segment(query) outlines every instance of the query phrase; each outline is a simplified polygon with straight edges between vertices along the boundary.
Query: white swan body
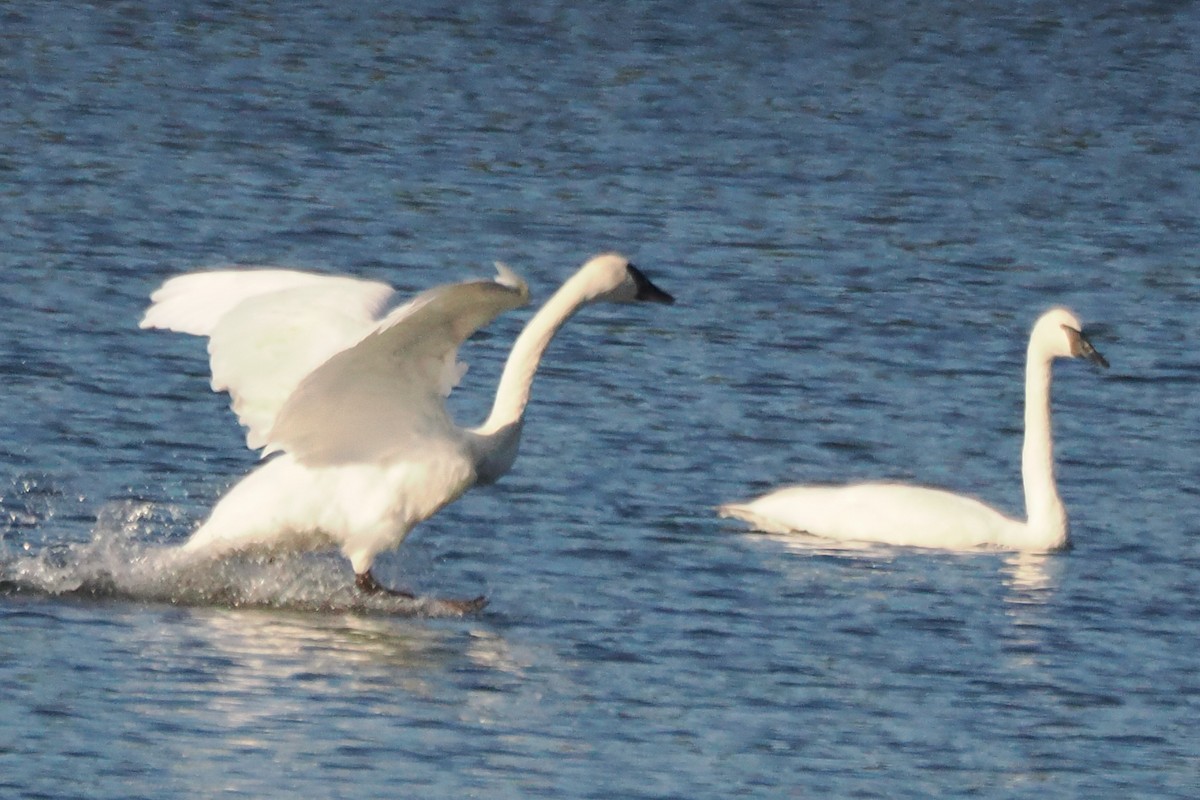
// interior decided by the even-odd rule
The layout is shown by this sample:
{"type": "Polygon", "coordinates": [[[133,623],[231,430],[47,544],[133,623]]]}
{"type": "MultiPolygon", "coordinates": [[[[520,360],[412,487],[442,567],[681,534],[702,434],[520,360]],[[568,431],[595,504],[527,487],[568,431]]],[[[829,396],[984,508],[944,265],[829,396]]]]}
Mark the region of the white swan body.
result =
{"type": "Polygon", "coordinates": [[[986,546],[1016,550],[1051,551],[1068,546],[1068,519],[1055,482],[1050,415],[1051,362],[1057,357],[1084,357],[1106,368],[1107,363],[1082,334],[1079,320],[1069,311],[1059,308],[1044,313],[1033,327],[1027,352],[1024,439],[1022,467],[1027,517],[1024,521],[1009,517],[974,498],[932,488],[894,483],[864,483],[845,486],[795,486],[780,489],[750,501],[721,505],[719,515],[741,519],[764,531],[775,533],[802,533],[833,540],[961,550],[986,546]]]}
{"type": "Polygon", "coordinates": [[[282,270],[225,270],[184,275],[166,282],[154,295],[141,325],[208,336],[214,391],[229,391],[233,409],[247,429],[247,446],[278,454],[244,478],[223,497],[181,549],[191,556],[209,558],[247,550],[292,551],[337,547],[350,560],[360,589],[385,592],[369,571],[377,555],[400,544],[410,530],[477,483],[492,483],[508,470],[515,459],[534,374],[553,335],[579,308],[591,302],[672,301],[623,257],[609,252],[587,261],[534,316],[518,338],[504,368],[491,414],[477,429],[459,428],[445,411],[444,399],[466,369],[456,361],[457,349],[468,336],[502,312],[528,302],[527,285],[501,264],[497,281],[475,281],[432,288],[396,310],[379,317],[393,291],[385,284],[282,270]]]}

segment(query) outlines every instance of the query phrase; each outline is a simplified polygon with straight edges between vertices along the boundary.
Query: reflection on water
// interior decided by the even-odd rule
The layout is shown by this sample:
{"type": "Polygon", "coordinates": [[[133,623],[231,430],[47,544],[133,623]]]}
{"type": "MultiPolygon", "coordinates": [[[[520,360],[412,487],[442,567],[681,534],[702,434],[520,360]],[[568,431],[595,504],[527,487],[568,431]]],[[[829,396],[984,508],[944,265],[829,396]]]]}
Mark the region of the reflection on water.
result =
{"type": "Polygon", "coordinates": [[[1043,604],[1047,602],[1061,574],[1061,555],[1043,553],[1013,552],[1004,557],[1001,573],[1005,584],[1011,590],[1006,598],[1011,604],[1043,604]]]}
{"type": "Polygon", "coordinates": [[[851,555],[884,559],[889,558],[896,548],[869,542],[833,540],[802,533],[774,533],[758,531],[747,531],[746,535],[780,544],[787,549],[800,554],[817,555],[851,555]]]}
{"type": "MultiPolygon", "coordinates": [[[[341,673],[352,665],[404,671],[444,667],[450,661],[464,659],[474,666],[518,674],[522,668],[507,651],[503,638],[489,630],[474,628],[465,631],[397,618],[354,614],[326,615],[258,610],[192,609],[193,618],[197,625],[195,632],[213,652],[258,664],[293,659],[303,662],[303,669],[316,673],[341,673]]],[[[356,669],[356,675],[370,674],[356,669]]]]}
{"type": "MultiPolygon", "coordinates": [[[[990,556],[997,553],[996,549],[986,548],[964,551],[906,548],[867,542],[831,540],[800,533],[784,534],[753,531],[745,533],[753,539],[773,542],[797,554],[817,556],[852,556],[858,559],[889,561],[901,553],[923,554],[933,556],[950,554],[970,559],[974,556],[990,556]]],[[[1005,601],[1015,604],[1044,604],[1049,600],[1061,574],[1062,554],[1014,551],[1003,553],[1000,571],[1004,585],[1009,589],[1005,601]]]]}
{"type": "Polygon", "coordinates": [[[1009,628],[1000,630],[1007,664],[1010,668],[1042,674],[1048,652],[1052,652],[1047,641],[1047,604],[1051,602],[1061,580],[1063,555],[1040,553],[1015,552],[1005,555],[1000,572],[1006,590],[1004,594],[1005,614],[1011,623],[1009,628]]]}
{"type": "MultiPolygon", "coordinates": [[[[146,735],[185,736],[191,743],[186,753],[163,766],[182,785],[223,785],[256,796],[276,791],[292,777],[326,769],[368,769],[396,756],[407,747],[452,749],[456,720],[481,719],[496,714],[492,706],[505,701],[503,692],[472,690],[472,686],[495,687],[519,679],[523,668],[509,653],[506,641],[493,632],[431,621],[355,614],[314,614],[289,611],[190,607],[166,609],[162,625],[139,623],[132,627],[138,657],[133,668],[145,681],[126,701],[146,735]],[[283,775],[276,775],[269,765],[282,759],[294,765],[283,775]],[[235,763],[227,762],[229,753],[239,754],[235,763]]],[[[102,649],[92,656],[102,670],[113,652],[102,649]]],[[[134,618],[156,613],[139,605],[124,612],[134,618]]],[[[108,613],[122,615],[123,604],[108,613]]]]}

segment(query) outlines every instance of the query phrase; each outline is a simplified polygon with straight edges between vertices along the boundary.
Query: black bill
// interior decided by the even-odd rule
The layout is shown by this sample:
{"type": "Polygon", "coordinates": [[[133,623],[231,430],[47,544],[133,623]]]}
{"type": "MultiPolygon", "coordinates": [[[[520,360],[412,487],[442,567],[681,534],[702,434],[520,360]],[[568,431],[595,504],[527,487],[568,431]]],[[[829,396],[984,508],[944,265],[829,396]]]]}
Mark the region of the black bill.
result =
{"type": "Polygon", "coordinates": [[[627,269],[636,284],[636,300],[669,304],[673,304],[675,300],[672,296],[655,285],[636,267],[630,264],[627,269]]]}
{"type": "Polygon", "coordinates": [[[1072,335],[1072,355],[1076,357],[1081,357],[1101,367],[1105,368],[1109,368],[1109,362],[1094,347],[1082,332],[1069,327],[1068,330],[1072,335]]]}

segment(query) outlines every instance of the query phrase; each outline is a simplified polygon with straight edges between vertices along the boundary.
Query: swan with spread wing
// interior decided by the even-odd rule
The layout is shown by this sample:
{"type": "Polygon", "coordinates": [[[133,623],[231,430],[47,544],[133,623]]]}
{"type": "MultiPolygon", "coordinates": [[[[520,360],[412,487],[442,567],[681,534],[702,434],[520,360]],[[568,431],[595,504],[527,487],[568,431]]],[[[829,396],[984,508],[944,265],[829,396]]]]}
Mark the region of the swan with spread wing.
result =
{"type": "MultiPolygon", "coordinates": [[[[606,252],[589,260],[551,297],[520,333],[505,365],[490,414],[478,428],[459,428],[446,410],[445,399],[466,370],[457,360],[457,348],[473,333],[500,314],[528,303],[528,285],[501,263],[496,279],[446,285],[427,290],[393,311],[385,311],[396,292],[388,285],[372,281],[278,269],[220,270],[187,274],[167,280],[153,295],[141,325],[207,337],[213,390],[229,392],[234,412],[247,431],[247,445],[272,457],[231,488],[181,548],[189,557],[214,558],[242,551],[297,551],[337,547],[350,562],[360,591],[412,596],[380,585],[371,571],[376,556],[399,545],[411,529],[475,485],[492,483],[508,471],[516,456],[535,371],[553,335],[578,309],[593,302],[674,301],[620,254],[606,252]]],[[[484,598],[448,602],[455,611],[470,611],[483,606],[484,598]]]]}

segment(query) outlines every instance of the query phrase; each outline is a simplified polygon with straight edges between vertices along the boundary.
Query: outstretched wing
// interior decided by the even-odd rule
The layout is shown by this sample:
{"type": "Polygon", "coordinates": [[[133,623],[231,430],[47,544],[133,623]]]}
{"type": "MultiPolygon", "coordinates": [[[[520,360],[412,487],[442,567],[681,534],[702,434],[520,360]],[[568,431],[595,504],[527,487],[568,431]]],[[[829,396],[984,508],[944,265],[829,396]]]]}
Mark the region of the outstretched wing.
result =
{"type": "Polygon", "coordinates": [[[378,324],[378,317],[395,292],[387,284],[344,277],[275,269],[245,269],[198,272],[169,279],[151,296],[152,302],[139,325],[143,328],[158,328],[208,337],[213,391],[228,391],[235,414],[247,430],[247,444],[252,450],[262,447],[280,409],[303,378],[336,353],[358,342],[378,324]]]}
{"type": "Polygon", "coordinates": [[[407,450],[439,444],[454,435],[454,426],[445,409],[444,399],[463,372],[456,362],[457,350],[464,340],[501,313],[528,303],[528,286],[509,269],[498,263],[499,277],[496,281],[474,281],[442,286],[424,292],[386,317],[375,329],[355,345],[337,353],[304,378],[281,409],[269,434],[268,450],[286,450],[303,463],[313,466],[377,461],[407,450]]]}

